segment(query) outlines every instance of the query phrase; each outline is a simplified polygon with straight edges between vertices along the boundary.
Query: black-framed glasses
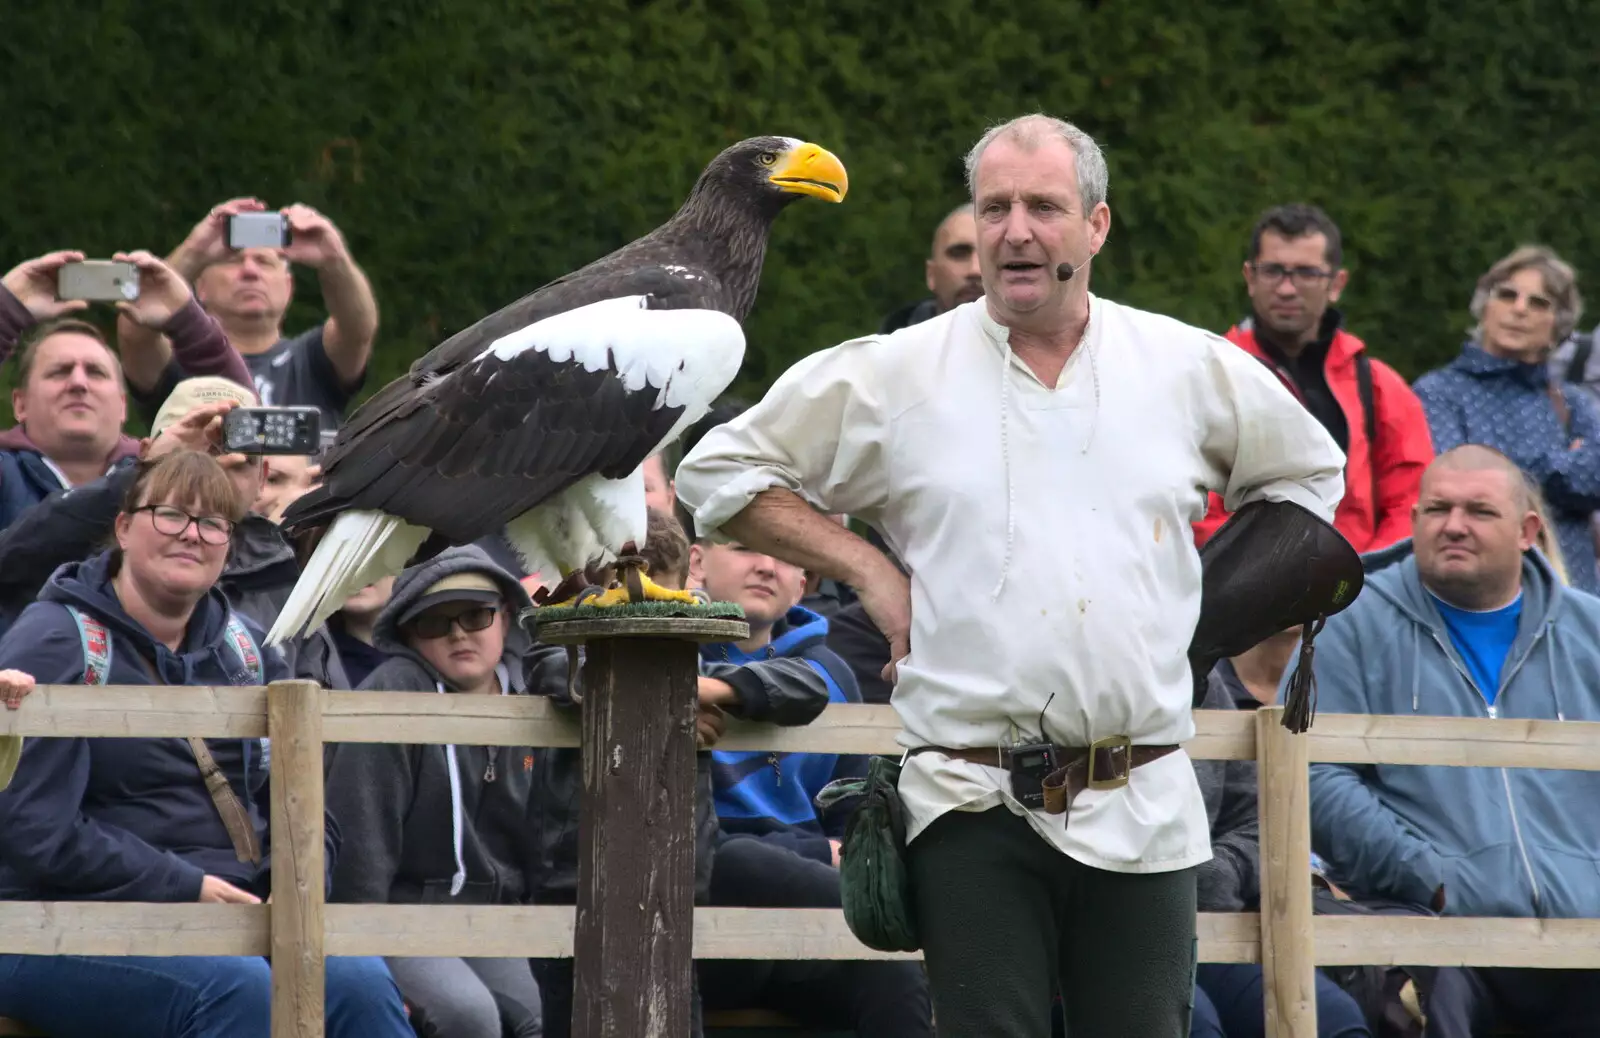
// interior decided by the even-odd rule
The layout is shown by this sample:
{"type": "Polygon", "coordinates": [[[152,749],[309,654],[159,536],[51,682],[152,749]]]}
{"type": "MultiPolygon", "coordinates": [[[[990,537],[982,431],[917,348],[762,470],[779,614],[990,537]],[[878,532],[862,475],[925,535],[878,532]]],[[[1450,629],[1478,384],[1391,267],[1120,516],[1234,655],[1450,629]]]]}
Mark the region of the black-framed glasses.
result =
{"type": "Polygon", "coordinates": [[[492,626],[499,609],[491,604],[468,609],[453,615],[425,614],[412,621],[411,628],[417,637],[428,640],[446,637],[454,626],[460,626],[463,632],[477,632],[492,626]]]}
{"type": "Polygon", "coordinates": [[[1251,266],[1256,276],[1275,286],[1288,277],[1296,287],[1304,288],[1313,287],[1330,278],[1334,272],[1323,268],[1307,266],[1288,267],[1282,264],[1252,262],[1251,266]]]}
{"type": "Polygon", "coordinates": [[[1526,299],[1527,305],[1530,310],[1541,312],[1548,312],[1553,309],[1554,303],[1549,297],[1538,293],[1524,293],[1509,284],[1504,284],[1494,288],[1490,294],[1495,300],[1508,305],[1514,305],[1521,299],[1526,299]]]}
{"type": "Polygon", "coordinates": [[[234,526],[233,521],[217,516],[194,516],[183,510],[167,505],[146,505],[133,509],[133,513],[149,511],[153,526],[158,533],[173,537],[181,537],[192,523],[201,541],[213,545],[223,545],[229,542],[234,526]]]}

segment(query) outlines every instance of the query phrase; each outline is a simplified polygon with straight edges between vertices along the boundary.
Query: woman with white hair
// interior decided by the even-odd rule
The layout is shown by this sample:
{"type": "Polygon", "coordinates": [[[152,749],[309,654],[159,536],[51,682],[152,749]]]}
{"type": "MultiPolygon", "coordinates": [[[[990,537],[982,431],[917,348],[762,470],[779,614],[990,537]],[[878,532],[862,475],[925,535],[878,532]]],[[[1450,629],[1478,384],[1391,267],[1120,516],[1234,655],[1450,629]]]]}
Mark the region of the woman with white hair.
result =
{"type": "Polygon", "coordinates": [[[1478,323],[1456,361],[1419,378],[1413,387],[1425,409],[1437,453],[1471,442],[1493,447],[1513,459],[1539,488],[1549,506],[1573,587],[1600,593],[1595,546],[1590,531],[1590,514],[1600,507],[1600,404],[1573,385],[1550,380],[1547,363],[1550,352],[1572,332],[1583,308],[1573,268],[1546,246],[1522,246],[1496,263],[1479,279],[1470,308],[1478,323]]]}

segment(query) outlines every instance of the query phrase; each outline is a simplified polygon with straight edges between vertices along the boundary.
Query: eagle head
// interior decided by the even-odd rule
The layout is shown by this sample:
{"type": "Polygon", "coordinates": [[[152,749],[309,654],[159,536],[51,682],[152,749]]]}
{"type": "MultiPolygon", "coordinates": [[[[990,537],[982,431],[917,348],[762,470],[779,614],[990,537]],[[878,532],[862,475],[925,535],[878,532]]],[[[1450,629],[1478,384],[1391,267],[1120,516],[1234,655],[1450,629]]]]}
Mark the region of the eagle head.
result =
{"type": "Polygon", "coordinates": [[[783,206],[803,195],[835,203],[843,201],[848,189],[848,176],[842,163],[834,154],[816,144],[781,136],[761,136],[744,140],[725,149],[706,168],[704,178],[719,182],[724,189],[755,197],[763,209],[783,206]]]}

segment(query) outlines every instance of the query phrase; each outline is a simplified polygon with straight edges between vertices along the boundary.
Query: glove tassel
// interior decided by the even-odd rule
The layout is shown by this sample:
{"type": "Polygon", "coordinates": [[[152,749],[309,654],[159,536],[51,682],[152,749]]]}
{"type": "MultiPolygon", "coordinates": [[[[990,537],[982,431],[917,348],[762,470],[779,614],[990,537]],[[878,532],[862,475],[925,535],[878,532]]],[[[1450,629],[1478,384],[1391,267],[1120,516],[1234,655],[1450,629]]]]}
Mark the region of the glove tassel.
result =
{"type": "Polygon", "coordinates": [[[1313,643],[1315,637],[1325,625],[1326,616],[1319,616],[1315,622],[1307,625],[1304,631],[1295,670],[1290,679],[1285,696],[1282,725],[1292,733],[1301,734],[1309,729],[1314,719],[1316,693],[1313,663],[1314,648],[1313,643]]]}

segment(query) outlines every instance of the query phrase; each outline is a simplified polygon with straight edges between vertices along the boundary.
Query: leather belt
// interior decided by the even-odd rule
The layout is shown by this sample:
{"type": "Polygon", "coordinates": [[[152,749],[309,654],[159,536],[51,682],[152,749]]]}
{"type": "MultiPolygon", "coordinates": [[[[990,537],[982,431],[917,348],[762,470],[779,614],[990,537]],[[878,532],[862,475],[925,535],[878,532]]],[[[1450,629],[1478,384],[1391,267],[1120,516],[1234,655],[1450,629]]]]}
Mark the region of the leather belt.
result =
{"type": "MultiPolygon", "coordinates": [[[[1086,789],[1114,789],[1127,785],[1130,771],[1179,750],[1180,745],[1132,745],[1127,736],[1112,736],[1097,741],[1089,747],[1053,746],[1056,769],[1043,780],[1045,811],[1052,814],[1065,813],[1078,793],[1086,789]]],[[[979,765],[1009,770],[1009,754],[1002,748],[963,749],[940,746],[922,746],[911,751],[911,755],[932,752],[979,765]]]]}

